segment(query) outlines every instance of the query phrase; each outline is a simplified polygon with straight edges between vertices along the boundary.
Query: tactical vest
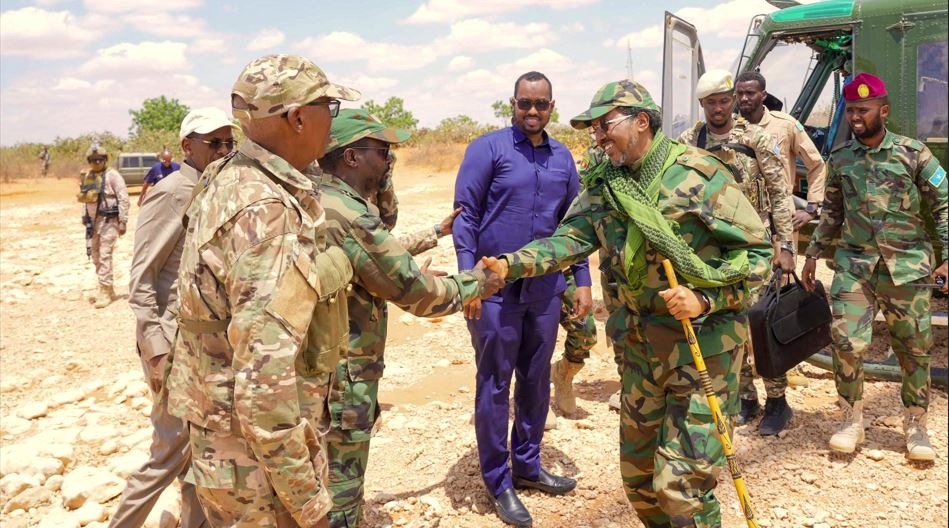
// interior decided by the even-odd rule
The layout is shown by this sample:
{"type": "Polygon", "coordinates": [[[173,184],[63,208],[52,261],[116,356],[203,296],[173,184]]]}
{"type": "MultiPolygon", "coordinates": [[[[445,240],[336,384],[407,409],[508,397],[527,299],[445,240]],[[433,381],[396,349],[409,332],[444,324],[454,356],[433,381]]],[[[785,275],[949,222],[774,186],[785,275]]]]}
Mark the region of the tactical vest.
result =
{"type": "Polygon", "coordinates": [[[93,172],[89,170],[83,170],[80,175],[80,191],[77,195],[77,202],[87,204],[98,203],[104,193],[105,178],[106,170],[98,172],[93,172]]]}

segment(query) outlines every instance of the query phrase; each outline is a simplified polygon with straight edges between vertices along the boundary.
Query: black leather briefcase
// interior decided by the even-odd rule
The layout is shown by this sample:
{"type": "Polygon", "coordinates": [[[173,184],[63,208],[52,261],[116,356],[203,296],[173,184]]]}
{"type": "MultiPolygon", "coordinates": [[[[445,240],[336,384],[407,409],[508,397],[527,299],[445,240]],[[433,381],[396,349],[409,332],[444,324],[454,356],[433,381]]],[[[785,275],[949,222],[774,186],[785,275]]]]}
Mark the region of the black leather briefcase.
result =
{"type": "Polygon", "coordinates": [[[755,305],[749,311],[749,316],[754,356],[755,368],[758,374],[766,378],[774,378],[782,376],[790,369],[831,344],[831,328],[832,316],[823,285],[817,280],[814,292],[808,292],[799,281],[797,274],[793,274],[794,281],[781,288],[781,270],[776,270],[772,281],[766,288],[755,305]]]}

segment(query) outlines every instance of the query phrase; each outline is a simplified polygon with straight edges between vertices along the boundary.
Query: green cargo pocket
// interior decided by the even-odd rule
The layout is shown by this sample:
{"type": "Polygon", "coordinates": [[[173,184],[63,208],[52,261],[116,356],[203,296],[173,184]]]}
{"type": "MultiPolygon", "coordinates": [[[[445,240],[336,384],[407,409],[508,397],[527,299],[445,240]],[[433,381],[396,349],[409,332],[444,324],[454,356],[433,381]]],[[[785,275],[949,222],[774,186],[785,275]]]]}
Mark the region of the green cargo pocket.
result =
{"type": "Polygon", "coordinates": [[[312,320],[307,330],[304,352],[305,369],[308,376],[334,373],[341,352],[347,350],[348,342],[349,326],[346,293],[348,284],[352,278],[352,267],[346,254],[339,247],[331,247],[315,257],[311,270],[317,286],[318,298],[313,309],[312,320]]]}
{"type": "Polygon", "coordinates": [[[235,475],[235,462],[232,460],[215,460],[192,458],[191,468],[188,474],[189,481],[197,486],[212,489],[234,489],[236,480],[235,475]]]}

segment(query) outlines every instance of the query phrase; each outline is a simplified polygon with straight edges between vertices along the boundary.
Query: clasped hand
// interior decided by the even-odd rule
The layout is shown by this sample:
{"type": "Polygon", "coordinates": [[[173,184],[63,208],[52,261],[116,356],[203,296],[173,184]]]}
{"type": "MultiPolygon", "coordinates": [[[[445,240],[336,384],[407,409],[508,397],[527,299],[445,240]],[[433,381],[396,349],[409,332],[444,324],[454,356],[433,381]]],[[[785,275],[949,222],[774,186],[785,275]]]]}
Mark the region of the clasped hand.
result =
{"type": "Polygon", "coordinates": [[[493,257],[483,257],[476,265],[474,269],[482,271],[485,276],[485,283],[480,298],[475,299],[467,303],[464,308],[464,315],[466,319],[480,319],[481,313],[481,299],[485,299],[495,294],[503,288],[508,272],[508,268],[506,260],[493,257]]]}

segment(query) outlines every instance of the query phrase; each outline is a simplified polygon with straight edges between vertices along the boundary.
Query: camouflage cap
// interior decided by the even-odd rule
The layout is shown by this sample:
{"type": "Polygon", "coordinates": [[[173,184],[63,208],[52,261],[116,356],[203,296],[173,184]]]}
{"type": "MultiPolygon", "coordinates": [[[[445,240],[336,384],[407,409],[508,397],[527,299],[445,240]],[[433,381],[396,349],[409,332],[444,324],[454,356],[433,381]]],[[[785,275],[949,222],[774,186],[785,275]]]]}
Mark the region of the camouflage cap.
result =
{"type": "Polygon", "coordinates": [[[241,120],[267,117],[278,115],[322,97],[328,97],[351,101],[359,100],[360,95],[358,91],[330,83],[323,71],[308,59],[295,55],[280,54],[263,56],[250,62],[239,75],[232,88],[232,95],[240,95],[249,107],[245,109],[232,109],[233,116],[241,120]]]}
{"type": "Polygon", "coordinates": [[[590,122],[603,116],[616,107],[634,107],[662,111],[647,90],[640,84],[634,81],[626,79],[620,81],[607,83],[594,94],[588,110],[576,116],[570,120],[570,125],[577,129],[582,129],[590,126],[590,122]]]}
{"type": "Polygon", "coordinates": [[[412,135],[409,131],[386,126],[364,109],[345,109],[340,111],[337,117],[333,119],[330,132],[331,142],[327,149],[327,153],[355,142],[364,138],[369,137],[392,144],[397,144],[405,141],[412,135]]]}

